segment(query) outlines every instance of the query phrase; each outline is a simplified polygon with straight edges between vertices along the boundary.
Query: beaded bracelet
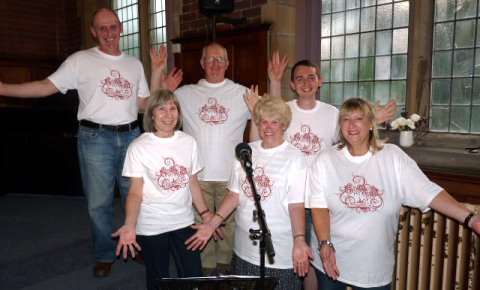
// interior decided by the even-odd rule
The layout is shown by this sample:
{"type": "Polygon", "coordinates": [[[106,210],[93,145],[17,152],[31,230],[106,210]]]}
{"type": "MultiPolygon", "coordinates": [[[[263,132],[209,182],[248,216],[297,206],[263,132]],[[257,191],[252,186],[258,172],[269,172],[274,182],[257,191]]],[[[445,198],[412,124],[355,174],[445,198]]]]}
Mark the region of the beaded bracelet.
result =
{"type": "Polygon", "coordinates": [[[470,228],[469,224],[471,220],[475,215],[474,211],[473,213],[472,211],[465,219],[463,224],[465,227],[470,228]]]}

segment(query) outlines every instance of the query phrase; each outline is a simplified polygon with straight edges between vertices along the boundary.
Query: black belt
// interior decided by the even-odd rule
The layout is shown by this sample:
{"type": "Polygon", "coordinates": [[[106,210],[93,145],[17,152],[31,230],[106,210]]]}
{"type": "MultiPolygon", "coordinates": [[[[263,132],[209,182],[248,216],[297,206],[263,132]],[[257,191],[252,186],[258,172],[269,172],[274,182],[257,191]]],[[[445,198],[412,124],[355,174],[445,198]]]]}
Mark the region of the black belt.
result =
{"type": "Polygon", "coordinates": [[[118,125],[108,125],[100,124],[86,120],[80,120],[80,125],[83,126],[90,128],[96,128],[94,129],[102,128],[113,131],[123,132],[132,130],[138,127],[138,122],[134,121],[128,124],[118,125]]]}

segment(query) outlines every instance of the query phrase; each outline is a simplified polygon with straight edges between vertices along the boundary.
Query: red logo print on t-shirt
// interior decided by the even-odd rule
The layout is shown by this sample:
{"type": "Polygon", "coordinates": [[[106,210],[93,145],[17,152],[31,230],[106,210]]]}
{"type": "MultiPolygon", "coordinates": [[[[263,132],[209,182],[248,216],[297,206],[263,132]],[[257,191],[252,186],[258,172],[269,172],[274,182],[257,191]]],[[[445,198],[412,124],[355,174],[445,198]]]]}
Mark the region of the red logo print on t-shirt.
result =
{"type": "MultiPolygon", "coordinates": [[[[254,169],[253,175],[254,181],[257,192],[260,196],[262,201],[271,195],[274,182],[270,180],[268,176],[264,174],[264,170],[261,166],[254,169]]],[[[250,200],[254,200],[253,191],[247,177],[245,177],[242,182],[242,189],[245,194],[250,200]]]]}
{"type": "Polygon", "coordinates": [[[309,125],[302,125],[299,132],[293,134],[290,138],[290,143],[300,150],[305,156],[315,155],[321,148],[321,142],[324,140],[320,138],[316,134],[312,133],[309,125]]]}
{"type": "Polygon", "coordinates": [[[102,85],[102,91],[108,96],[117,100],[124,100],[130,97],[132,93],[132,89],[133,85],[127,80],[121,77],[120,72],[115,70],[111,70],[110,76],[101,81],[102,85]]]}
{"type": "Polygon", "coordinates": [[[339,197],[341,202],[351,209],[354,209],[358,212],[372,212],[376,210],[383,205],[383,193],[379,189],[374,186],[369,184],[363,177],[358,175],[353,177],[353,183],[349,183],[345,186],[340,188],[341,192],[339,197]]]}
{"type": "Polygon", "coordinates": [[[208,104],[203,105],[200,110],[199,115],[200,119],[204,122],[208,124],[213,125],[223,124],[228,118],[228,111],[230,111],[223,106],[218,104],[216,98],[209,98],[208,100],[208,104]]]}
{"type": "Polygon", "coordinates": [[[176,191],[187,186],[189,182],[189,173],[187,168],[181,165],[176,164],[172,158],[164,158],[164,162],[165,166],[164,166],[156,173],[158,185],[164,190],[176,191]]]}

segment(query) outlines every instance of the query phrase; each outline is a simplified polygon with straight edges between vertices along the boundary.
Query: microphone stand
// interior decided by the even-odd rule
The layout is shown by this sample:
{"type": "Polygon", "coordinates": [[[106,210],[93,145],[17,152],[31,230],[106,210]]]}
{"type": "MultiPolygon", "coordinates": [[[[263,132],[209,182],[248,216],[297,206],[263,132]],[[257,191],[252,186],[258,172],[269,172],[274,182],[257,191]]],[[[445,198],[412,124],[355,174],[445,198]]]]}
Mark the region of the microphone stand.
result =
{"type": "Polygon", "coordinates": [[[265,253],[267,253],[270,261],[275,255],[275,253],[272,241],[271,234],[266,223],[265,214],[260,203],[261,197],[257,192],[253,178],[253,173],[252,164],[249,162],[244,162],[244,166],[247,174],[247,177],[250,183],[252,190],[256,207],[256,213],[258,214],[253,213],[258,220],[260,226],[260,230],[249,229],[250,234],[253,239],[260,239],[260,279],[262,287],[259,289],[266,289],[265,270],[265,253]]]}

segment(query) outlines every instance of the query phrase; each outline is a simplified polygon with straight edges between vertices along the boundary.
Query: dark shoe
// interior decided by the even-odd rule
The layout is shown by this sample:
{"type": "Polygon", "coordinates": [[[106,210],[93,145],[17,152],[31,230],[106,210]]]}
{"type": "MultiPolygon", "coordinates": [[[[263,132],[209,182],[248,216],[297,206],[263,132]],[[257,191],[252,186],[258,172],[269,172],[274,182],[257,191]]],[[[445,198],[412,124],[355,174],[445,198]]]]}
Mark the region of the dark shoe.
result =
{"type": "Polygon", "coordinates": [[[96,277],[105,277],[109,275],[113,262],[96,262],[96,263],[93,270],[93,275],[96,277]]]}
{"type": "Polygon", "coordinates": [[[217,266],[217,268],[219,275],[231,275],[231,266],[228,264],[224,264],[218,263],[217,266]]]}

